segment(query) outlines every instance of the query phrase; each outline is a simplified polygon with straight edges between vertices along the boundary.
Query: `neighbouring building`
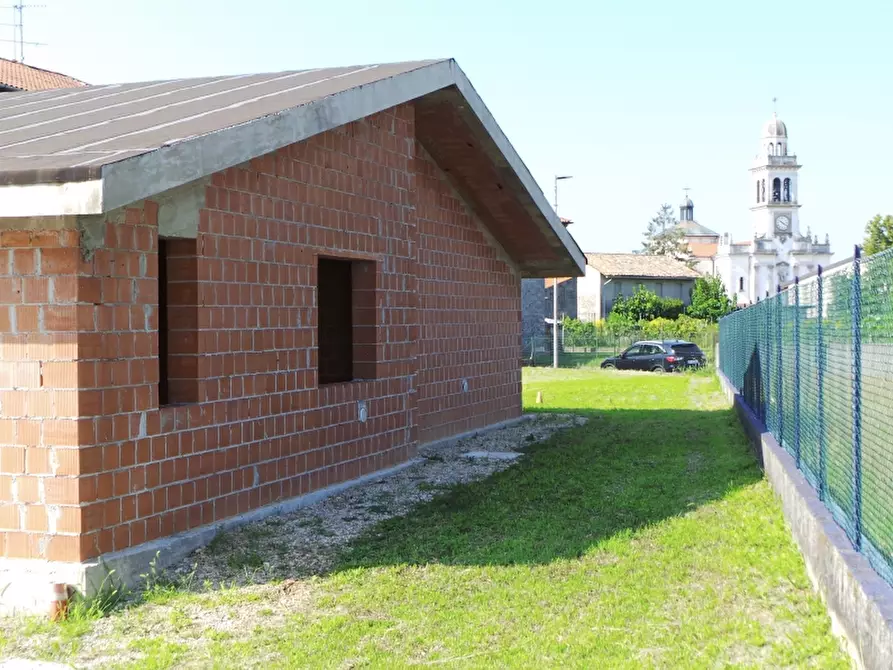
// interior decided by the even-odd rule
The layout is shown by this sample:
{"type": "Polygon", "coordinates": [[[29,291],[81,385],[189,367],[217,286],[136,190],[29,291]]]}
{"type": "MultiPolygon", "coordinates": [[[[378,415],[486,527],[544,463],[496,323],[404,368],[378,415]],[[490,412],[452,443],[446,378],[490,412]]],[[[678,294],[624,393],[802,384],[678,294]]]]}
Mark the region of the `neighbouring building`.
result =
{"type": "Polygon", "coordinates": [[[586,260],[456,62],[447,60],[110,86],[0,98],[0,341],[0,606],[43,610],[51,596],[50,584],[64,583],[90,593],[113,568],[117,579],[134,580],[159,550],[161,567],[211,538],[220,525],[293,507],[301,496],[403,463],[422,445],[521,416],[521,278],[580,276],[586,260]],[[42,112],[40,128],[29,123],[28,109],[42,112]]]}
{"type": "Polygon", "coordinates": [[[787,126],[774,115],[764,127],[758,154],[750,170],[752,177],[752,236],[748,239],[737,241],[727,233],[721,236],[715,259],[715,274],[721,277],[729,295],[737,295],[738,305],[750,304],[773,293],[778,285],[786,284],[797,276],[814,273],[819,265],[827,265],[833,256],[827,234],[822,242],[808,228],[803,232],[798,211],[802,205],[798,198],[798,175],[800,167],[796,156],[789,151],[787,126]]]}
{"type": "Polygon", "coordinates": [[[522,279],[522,346],[527,347],[530,342],[544,338],[546,334],[546,317],[551,318],[552,309],[546,306],[546,296],[545,279],[541,278],[522,279]]]}
{"type": "Polygon", "coordinates": [[[698,223],[694,218],[694,204],[687,194],[679,209],[679,222],[676,226],[684,232],[684,239],[695,268],[703,275],[715,275],[715,258],[718,248],[720,235],[714,231],[698,223]]]}
{"type": "Polygon", "coordinates": [[[56,89],[66,89],[87,86],[84,82],[59,73],[27,65],[22,62],[0,58],[0,92],[37,91],[56,89]]]}
{"type": "MultiPolygon", "coordinates": [[[[544,342],[551,339],[552,325],[554,307],[553,302],[553,284],[558,281],[558,307],[559,323],[564,317],[577,318],[577,304],[576,277],[559,277],[561,278],[531,279],[522,279],[522,340],[525,351],[529,353],[530,347],[539,345],[544,346],[544,342]]],[[[566,228],[572,224],[572,220],[563,217],[559,220],[566,228]]]]}
{"type": "Polygon", "coordinates": [[[577,313],[581,320],[592,321],[606,318],[618,296],[631,297],[640,285],[661,297],[680,299],[686,307],[691,304],[691,296],[695,281],[701,275],[683,262],[667,256],[655,256],[640,254],[607,254],[587,253],[585,275],[577,280],[577,313]]]}

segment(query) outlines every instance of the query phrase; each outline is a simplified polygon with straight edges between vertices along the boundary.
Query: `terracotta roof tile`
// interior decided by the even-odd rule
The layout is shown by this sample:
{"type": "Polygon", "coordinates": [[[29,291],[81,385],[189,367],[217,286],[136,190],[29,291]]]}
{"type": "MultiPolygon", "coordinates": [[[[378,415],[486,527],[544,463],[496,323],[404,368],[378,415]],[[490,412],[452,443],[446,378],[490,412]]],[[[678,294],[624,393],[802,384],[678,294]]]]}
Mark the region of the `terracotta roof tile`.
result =
{"type": "Polygon", "coordinates": [[[714,242],[710,243],[704,242],[689,242],[689,248],[692,255],[698,258],[710,258],[716,255],[718,248],[718,243],[714,242]]]}
{"type": "Polygon", "coordinates": [[[0,58],[0,86],[26,91],[34,91],[65,88],[85,87],[85,83],[71,77],[58,73],[30,66],[20,62],[0,58]]]}
{"type": "MultiPolygon", "coordinates": [[[[551,288],[555,280],[551,278],[545,278],[544,283],[546,288],[551,288]]],[[[565,282],[569,281],[576,278],[565,277],[557,278],[558,283],[561,284],[565,282]]]]}
{"type": "Polygon", "coordinates": [[[700,277],[699,273],[678,260],[665,256],[656,256],[640,254],[606,254],[586,253],[587,265],[610,277],[627,277],[692,279],[700,277]]]}

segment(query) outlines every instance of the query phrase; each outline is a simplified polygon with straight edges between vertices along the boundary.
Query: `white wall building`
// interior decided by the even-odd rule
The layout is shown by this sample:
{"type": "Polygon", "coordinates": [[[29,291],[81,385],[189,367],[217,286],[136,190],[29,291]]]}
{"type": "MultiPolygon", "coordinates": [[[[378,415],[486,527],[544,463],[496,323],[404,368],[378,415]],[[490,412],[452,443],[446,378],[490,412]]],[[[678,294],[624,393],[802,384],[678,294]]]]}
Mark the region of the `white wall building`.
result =
{"type": "Polygon", "coordinates": [[[831,258],[830,243],[827,234],[823,243],[807,229],[805,233],[801,232],[799,213],[801,205],[798,199],[798,174],[800,167],[794,154],[789,153],[787,127],[774,113],[772,118],[764,127],[758,154],[751,169],[752,237],[745,241],[734,241],[727,232],[720,238],[715,263],[715,273],[722,278],[729,295],[737,294],[738,304],[747,305],[774,293],[777,285],[786,283],[799,276],[815,272],[818,265],[827,265],[831,258]]]}
{"type": "Polygon", "coordinates": [[[583,321],[595,321],[607,318],[618,296],[632,297],[640,286],[661,297],[681,300],[684,306],[690,305],[693,288],[699,273],[682,262],[668,256],[654,256],[639,254],[608,254],[586,253],[587,262],[585,276],[576,279],[577,317],[583,321]]]}

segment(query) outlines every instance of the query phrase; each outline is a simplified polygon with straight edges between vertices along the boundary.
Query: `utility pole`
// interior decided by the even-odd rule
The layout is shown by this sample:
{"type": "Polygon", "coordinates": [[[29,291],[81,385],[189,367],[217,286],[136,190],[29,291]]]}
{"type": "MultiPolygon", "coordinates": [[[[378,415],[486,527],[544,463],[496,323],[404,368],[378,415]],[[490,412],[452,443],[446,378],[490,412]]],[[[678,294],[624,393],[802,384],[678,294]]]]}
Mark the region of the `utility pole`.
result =
{"type": "MultiPolygon", "coordinates": [[[[558,278],[553,278],[553,344],[553,368],[557,369],[559,366],[559,354],[558,339],[559,335],[558,326],[558,278]]],[[[554,180],[554,210],[558,215],[558,182],[561,180],[572,179],[571,175],[556,176],[554,180]]]]}

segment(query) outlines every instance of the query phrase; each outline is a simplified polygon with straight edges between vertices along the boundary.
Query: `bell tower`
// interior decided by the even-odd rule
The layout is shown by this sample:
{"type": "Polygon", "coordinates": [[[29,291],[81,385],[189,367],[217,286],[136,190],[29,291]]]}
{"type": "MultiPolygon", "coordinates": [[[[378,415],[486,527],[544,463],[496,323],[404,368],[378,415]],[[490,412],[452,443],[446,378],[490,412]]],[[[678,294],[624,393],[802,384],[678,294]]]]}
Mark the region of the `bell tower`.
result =
{"type": "Polygon", "coordinates": [[[777,239],[783,242],[800,236],[799,224],[798,177],[800,166],[795,155],[789,152],[788,133],[785,123],[773,112],[773,117],[764,125],[758,153],[751,169],[751,209],[753,217],[753,234],[755,238],[777,239]]]}

